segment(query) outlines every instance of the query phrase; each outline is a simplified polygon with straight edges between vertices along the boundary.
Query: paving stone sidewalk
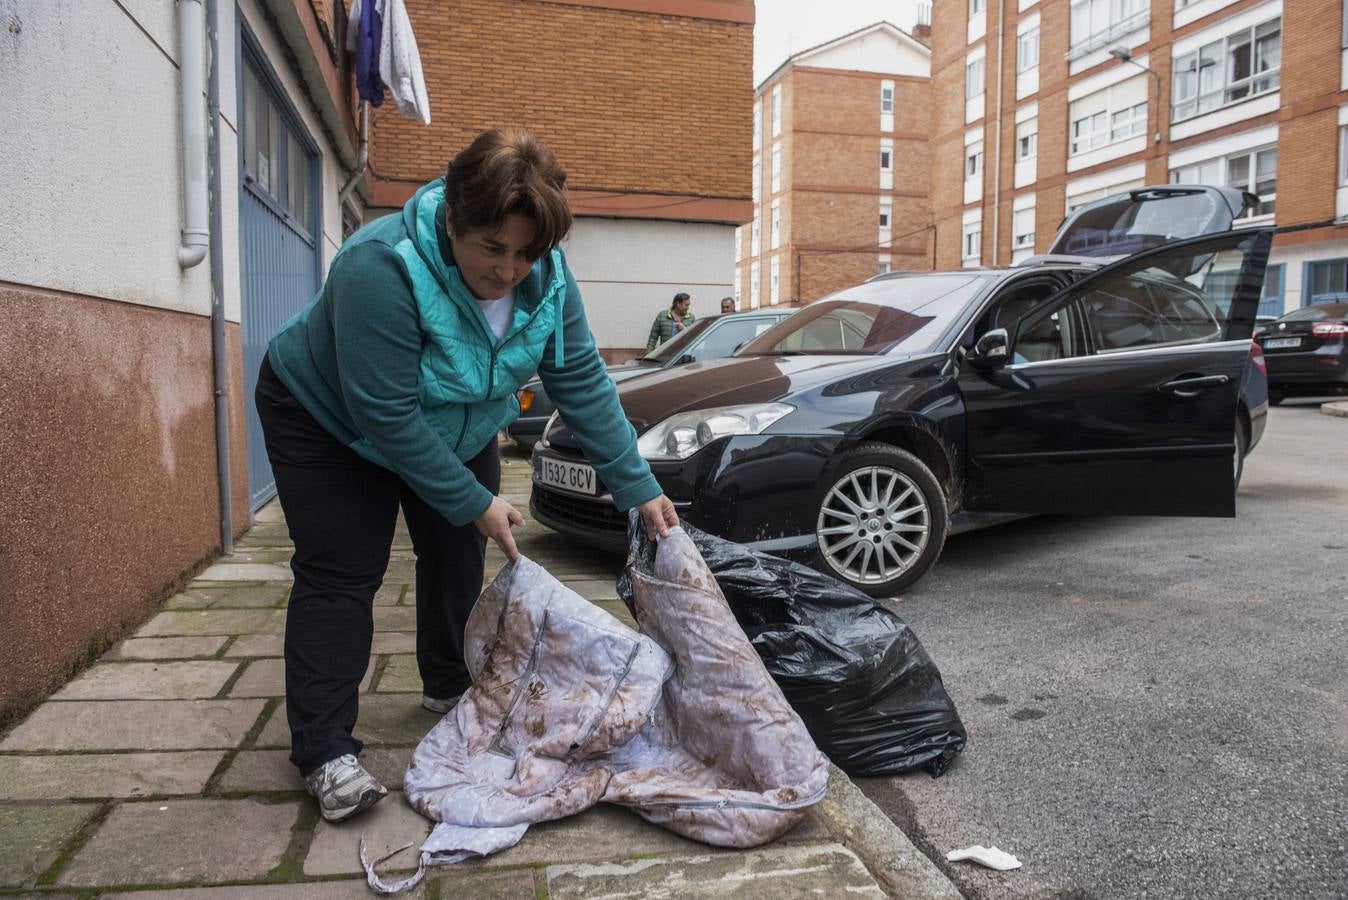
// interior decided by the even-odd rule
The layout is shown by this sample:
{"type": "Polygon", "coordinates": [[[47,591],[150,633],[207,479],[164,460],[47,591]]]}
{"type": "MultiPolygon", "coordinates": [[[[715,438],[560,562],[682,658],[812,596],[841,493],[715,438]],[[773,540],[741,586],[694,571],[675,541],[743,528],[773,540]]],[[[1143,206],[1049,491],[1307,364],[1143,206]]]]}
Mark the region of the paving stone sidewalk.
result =
{"type": "MultiPolygon", "coordinates": [[[[0,896],[91,898],[136,896],[161,900],[311,900],[371,896],[361,876],[356,844],[364,831],[374,856],[421,839],[431,828],[396,791],[370,812],[338,827],[322,822],[287,757],[281,650],[289,582],[289,541],[277,503],[263,509],[233,555],[212,565],[133,635],[120,643],[0,739],[0,896]]],[[[771,845],[751,851],[717,850],[679,838],[621,809],[603,806],[568,820],[533,827],[518,846],[482,862],[434,870],[412,897],[555,898],[606,896],[856,896],[959,897],[954,886],[835,768],[828,796],[793,832],[771,845]]],[[[374,645],[362,692],[358,734],[366,741],[365,764],[391,788],[398,788],[414,746],[437,720],[422,708],[414,650],[414,561],[408,536],[401,526],[376,604],[374,645]]],[[[531,522],[518,534],[522,552],[546,566],[588,599],[631,623],[612,586],[620,561],[582,549],[531,522]]],[[[530,463],[509,450],[503,457],[503,494],[526,511],[530,463]]],[[[390,863],[390,873],[416,864],[410,849],[390,863]]],[[[487,555],[489,577],[505,560],[493,546],[487,555]]]]}

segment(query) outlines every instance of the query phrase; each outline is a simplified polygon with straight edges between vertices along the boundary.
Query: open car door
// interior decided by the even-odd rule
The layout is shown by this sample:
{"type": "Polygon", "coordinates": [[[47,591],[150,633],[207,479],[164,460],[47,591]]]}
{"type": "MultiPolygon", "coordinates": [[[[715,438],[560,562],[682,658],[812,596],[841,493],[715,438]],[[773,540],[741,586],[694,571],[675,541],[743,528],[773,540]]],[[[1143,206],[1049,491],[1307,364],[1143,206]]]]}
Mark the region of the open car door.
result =
{"type": "Polygon", "coordinates": [[[1060,292],[1008,328],[1005,363],[962,366],[960,384],[966,409],[969,462],[965,509],[1029,513],[1233,516],[1238,391],[1251,350],[1251,335],[1272,239],[1272,229],[1244,229],[1167,244],[1109,265],[1060,292]]]}

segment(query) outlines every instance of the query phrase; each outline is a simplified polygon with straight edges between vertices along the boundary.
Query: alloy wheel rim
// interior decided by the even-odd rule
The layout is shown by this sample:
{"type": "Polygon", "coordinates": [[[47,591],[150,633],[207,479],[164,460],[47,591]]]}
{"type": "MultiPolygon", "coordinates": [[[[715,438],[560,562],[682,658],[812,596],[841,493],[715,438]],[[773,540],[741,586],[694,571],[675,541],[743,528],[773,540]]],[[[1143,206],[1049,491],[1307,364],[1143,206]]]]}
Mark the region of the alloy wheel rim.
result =
{"type": "Polygon", "coordinates": [[[931,531],[931,513],[925,498],[914,481],[895,469],[879,466],[859,468],[842,477],[827,494],[821,506],[816,529],[818,545],[824,558],[836,572],[857,583],[878,584],[890,581],[910,568],[926,549],[931,531]]]}

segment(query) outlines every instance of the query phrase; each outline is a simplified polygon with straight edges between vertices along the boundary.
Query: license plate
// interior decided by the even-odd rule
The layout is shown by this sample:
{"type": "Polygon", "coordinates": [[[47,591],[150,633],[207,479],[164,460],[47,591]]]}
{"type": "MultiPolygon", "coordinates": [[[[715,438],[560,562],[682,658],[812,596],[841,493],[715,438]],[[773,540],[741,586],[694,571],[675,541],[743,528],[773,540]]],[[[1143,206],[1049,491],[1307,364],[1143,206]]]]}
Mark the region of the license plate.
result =
{"type": "Polygon", "coordinates": [[[1287,338],[1279,338],[1265,339],[1263,345],[1265,349],[1280,349],[1296,347],[1300,346],[1301,340],[1299,337],[1291,337],[1287,338]]]}
{"type": "Polygon", "coordinates": [[[535,479],[541,484],[580,494],[591,496],[597,495],[597,482],[595,470],[589,465],[544,457],[536,457],[535,462],[535,479]]]}

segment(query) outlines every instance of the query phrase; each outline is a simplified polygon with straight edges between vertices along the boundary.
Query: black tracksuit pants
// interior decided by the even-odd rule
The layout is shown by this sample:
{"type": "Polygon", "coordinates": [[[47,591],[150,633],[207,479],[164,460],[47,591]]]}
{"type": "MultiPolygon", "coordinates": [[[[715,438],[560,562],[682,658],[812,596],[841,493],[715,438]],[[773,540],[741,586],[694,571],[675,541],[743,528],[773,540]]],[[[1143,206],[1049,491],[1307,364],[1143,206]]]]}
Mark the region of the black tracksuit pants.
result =
{"type": "MultiPolygon", "coordinates": [[[[417,659],[425,694],[446,699],[462,693],[471,683],[463,658],[464,627],[483,583],[485,539],[472,523],[456,527],[420,499],[396,474],[364,459],[331,436],[297,401],[264,359],[255,396],[277,489],[295,551],[291,564],[295,582],[289,602],[284,643],[287,714],[292,737],[291,760],[305,776],[326,762],[346,753],[359,753],[363,744],[352,735],[358,712],[358,688],[369,662],[373,633],[373,599],[388,564],[399,506],[403,511],[416,556],[417,659]]],[[[499,491],[500,459],[494,442],[465,465],[493,495],[499,491]]]]}

